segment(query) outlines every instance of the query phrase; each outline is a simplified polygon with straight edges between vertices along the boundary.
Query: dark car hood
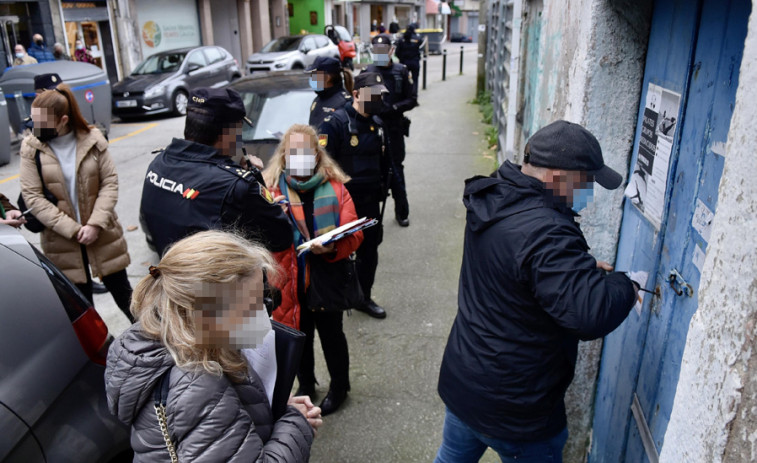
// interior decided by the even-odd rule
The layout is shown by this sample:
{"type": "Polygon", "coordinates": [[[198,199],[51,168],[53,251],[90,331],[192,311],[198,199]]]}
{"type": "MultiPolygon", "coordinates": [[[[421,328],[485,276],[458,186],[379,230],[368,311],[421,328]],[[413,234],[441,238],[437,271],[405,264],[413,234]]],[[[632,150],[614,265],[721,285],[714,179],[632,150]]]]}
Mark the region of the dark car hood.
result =
{"type": "Polygon", "coordinates": [[[126,92],[144,92],[147,88],[164,80],[175,74],[173,73],[163,73],[159,74],[153,74],[131,75],[113,85],[112,92],[116,94],[126,92]]]}

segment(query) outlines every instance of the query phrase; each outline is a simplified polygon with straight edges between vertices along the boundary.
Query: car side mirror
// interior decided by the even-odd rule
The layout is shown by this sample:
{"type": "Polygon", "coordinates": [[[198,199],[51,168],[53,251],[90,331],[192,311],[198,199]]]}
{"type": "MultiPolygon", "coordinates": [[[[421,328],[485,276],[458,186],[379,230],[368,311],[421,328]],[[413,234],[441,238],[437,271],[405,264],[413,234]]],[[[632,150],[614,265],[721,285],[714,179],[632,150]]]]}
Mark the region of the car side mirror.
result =
{"type": "Polygon", "coordinates": [[[308,54],[311,50],[309,48],[305,47],[300,50],[303,54],[308,54]]]}
{"type": "Polygon", "coordinates": [[[201,68],[202,67],[200,64],[196,63],[189,63],[187,67],[187,73],[190,73],[201,68]]]}

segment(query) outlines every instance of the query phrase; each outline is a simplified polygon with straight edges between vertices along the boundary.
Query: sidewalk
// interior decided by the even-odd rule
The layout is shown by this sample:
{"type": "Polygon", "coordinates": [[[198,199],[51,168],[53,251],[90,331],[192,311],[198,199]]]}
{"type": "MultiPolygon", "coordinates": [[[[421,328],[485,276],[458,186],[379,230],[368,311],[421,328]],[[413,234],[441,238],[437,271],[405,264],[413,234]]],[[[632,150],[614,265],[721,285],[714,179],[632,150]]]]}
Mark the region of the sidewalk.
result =
{"type": "MultiPolygon", "coordinates": [[[[475,174],[490,174],[495,162],[482,155],[496,156],[487,149],[478,107],[467,103],[475,96],[476,74],[476,44],[466,46],[464,76],[459,76],[459,55],[448,56],[447,81],[441,82],[441,56],[429,57],[427,91],[419,90],[420,105],[409,113],[412,123],[407,144],[405,169],[411,213],[409,228],[400,228],[394,220],[393,203],[388,204],[379,265],[373,298],[388,311],[387,320],[375,320],[358,311],[345,318],[345,330],[350,348],[352,389],[343,408],[324,419],[324,425],[313,446],[311,461],[317,463],[358,462],[432,462],[441,440],[444,407],[436,392],[439,367],[446,340],[457,309],[457,291],[465,215],[461,199],[465,179],[475,174]]],[[[322,400],[328,388],[328,376],[320,349],[316,348],[318,386],[316,401],[322,400]]],[[[482,461],[499,461],[486,455],[482,461]]],[[[448,49],[459,53],[459,45],[448,49]]]]}

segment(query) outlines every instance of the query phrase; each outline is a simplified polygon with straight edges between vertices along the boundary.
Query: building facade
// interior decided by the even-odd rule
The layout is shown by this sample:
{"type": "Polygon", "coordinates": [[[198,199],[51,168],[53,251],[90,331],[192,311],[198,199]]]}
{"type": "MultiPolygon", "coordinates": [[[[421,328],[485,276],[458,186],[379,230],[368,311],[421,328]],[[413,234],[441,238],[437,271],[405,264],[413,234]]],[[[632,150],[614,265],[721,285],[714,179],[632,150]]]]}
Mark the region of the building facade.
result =
{"type": "Polygon", "coordinates": [[[665,0],[634,2],[627,0],[570,0],[565,2],[489,0],[485,37],[486,87],[492,91],[501,158],[520,162],[525,142],[537,129],[558,118],[583,124],[599,137],[607,164],[625,175],[626,187],[612,192],[596,188],[595,201],[581,217],[581,225],[596,258],[613,262],[617,270],[633,272],[648,291],[623,324],[601,342],[583,343],[575,380],[568,393],[570,438],[565,461],[754,461],[757,455],[753,412],[757,395],[755,328],[757,321],[757,245],[745,235],[757,219],[757,200],[753,186],[755,139],[749,135],[757,57],[757,27],[752,0],[665,0]]]}

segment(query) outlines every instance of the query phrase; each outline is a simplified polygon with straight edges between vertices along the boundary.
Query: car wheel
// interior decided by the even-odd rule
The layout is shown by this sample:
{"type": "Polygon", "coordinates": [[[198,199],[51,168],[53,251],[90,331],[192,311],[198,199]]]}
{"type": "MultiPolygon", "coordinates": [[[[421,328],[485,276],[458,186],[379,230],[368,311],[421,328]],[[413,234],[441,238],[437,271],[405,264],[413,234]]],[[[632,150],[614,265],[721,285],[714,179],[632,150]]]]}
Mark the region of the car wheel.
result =
{"type": "Polygon", "coordinates": [[[236,80],[241,78],[241,75],[237,74],[234,74],[231,78],[231,82],[236,81],[236,80]]]}
{"type": "Polygon", "coordinates": [[[186,92],[182,90],[177,90],[174,94],[172,98],[172,103],[173,113],[178,116],[182,116],[186,115],[186,112],[188,100],[188,96],[186,92]]]}
{"type": "Polygon", "coordinates": [[[302,63],[294,63],[291,68],[293,70],[300,70],[304,69],[304,65],[303,67],[302,63]]]}

